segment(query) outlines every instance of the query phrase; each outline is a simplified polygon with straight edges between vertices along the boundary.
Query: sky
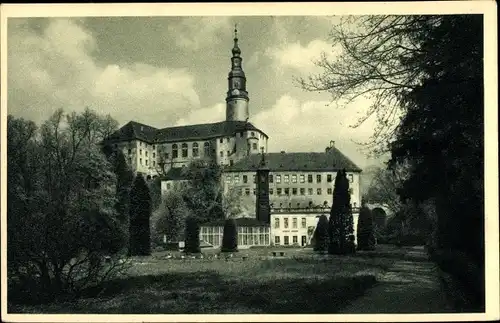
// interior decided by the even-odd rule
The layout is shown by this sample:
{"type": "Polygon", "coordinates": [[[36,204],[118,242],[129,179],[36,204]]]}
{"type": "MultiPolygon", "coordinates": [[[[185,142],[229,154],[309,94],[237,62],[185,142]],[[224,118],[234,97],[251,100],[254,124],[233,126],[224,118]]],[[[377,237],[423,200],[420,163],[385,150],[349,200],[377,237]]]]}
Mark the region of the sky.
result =
{"type": "Polygon", "coordinates": [[[250,122],[269,135],[268,150],[272,152],[324,151],[331,141],[360,167],[379,164],[380,160],[368,159],[357,143],[368,140],[373,131],[373,121],[369,120],[359,128],[350,128],[369,106],[370,102],[359,100],[347,106],[339,106],[332,102],[329,93],[306,92],[293,79],[323,72],[312,63],[323,53],[333,59],[338,52],[329,39],[329,33],[340,17],[316,16],[285,16],[185,17],[95,17],[73,18],[8,18],[8,48],[8,114],[42,123],[59,107],[67,111],[83,111],[87,106],[101,114],[109,114],[122,125],[132,120],[160,128],[171,126],[223,121],[225,117],[225,99],[235,23],[238,25],[238,36],[250,100],[250,122]]]}

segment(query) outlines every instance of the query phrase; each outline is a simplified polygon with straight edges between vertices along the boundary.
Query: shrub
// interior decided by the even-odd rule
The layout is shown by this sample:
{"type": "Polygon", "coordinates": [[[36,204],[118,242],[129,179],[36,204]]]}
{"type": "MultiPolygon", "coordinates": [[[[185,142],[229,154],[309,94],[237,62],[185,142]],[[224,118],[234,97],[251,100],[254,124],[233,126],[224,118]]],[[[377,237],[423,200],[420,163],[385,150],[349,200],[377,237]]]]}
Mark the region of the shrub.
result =
{"type": "Polygon", "coordinates": [[[357,229],[357,236],[358,250],[374,250],[375,248],[374,226],[373,223],[372,214],[369,208],[365,206],[361,206],[357,229]]]}
{"type": "Polygon", "coordinates": [[[353,221],[352,210],[350,205],[349,182],[347,178],[346,171],[342,169],[337,175],[335,181],[335,185],[333,193],[333,200],[329,222],[329,241],[328,252],[331,254],[346,254],[355,252],[355,248],[353,246],[354,242],[350,236],[353,235],[353,221]]]}
{"type": "Polygon", "coordinates": [[[238,239],[237,232],[237,228],[236,223],[234,219],[227,219],[225,222],[223,236],[222,246],[221,251],[224,252],[237,252],[237,243],[238,239]]]}
{"type": "Polygon", "coordinates": [[[322,252],[328,250],[329,237],[328,236],[328,220],[326,216],[327,215],[321,215],[321,217],[319,218],[313,238],[314,251],[322,252]]]}
{"type": "Polygon", "coordinates": [[[185,236],[185,243],[184,252],[189,254],[190,253],[201,253],[200,244],[200,240],[199,236],[200,230],[198,222],[196,218],[190,216],[186,219],[185,236]]]}

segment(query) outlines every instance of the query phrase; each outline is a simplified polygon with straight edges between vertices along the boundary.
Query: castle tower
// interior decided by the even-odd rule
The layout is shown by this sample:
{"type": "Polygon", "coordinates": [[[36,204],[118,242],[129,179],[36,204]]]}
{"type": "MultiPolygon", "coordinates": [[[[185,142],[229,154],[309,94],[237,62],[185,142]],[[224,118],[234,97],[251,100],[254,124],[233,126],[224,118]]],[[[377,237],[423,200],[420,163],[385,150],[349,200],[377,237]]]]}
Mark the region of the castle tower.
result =
{"type": "Polygon", "coordinates": [[[238,46],[237,30],[235,26],[235,32],[234,45],[232,51],[231,66],[231,70],[228,75],[228,90],[226,100],[226,121],[248,121],[249,117],[249,109],[248,104],[249,100],[248,93],[246,90],[246,77],[242,67],[241,49],[238,46]]]}

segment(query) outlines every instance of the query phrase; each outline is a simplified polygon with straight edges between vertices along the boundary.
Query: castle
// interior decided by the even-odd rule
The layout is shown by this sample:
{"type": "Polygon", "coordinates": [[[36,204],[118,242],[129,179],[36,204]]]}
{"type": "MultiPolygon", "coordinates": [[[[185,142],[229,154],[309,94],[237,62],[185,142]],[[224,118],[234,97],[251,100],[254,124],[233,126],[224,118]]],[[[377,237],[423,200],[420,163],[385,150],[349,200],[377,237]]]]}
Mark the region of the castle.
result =
{"type": "MultiPolygon", "coordinates": [[[[226,192],[230,190],[236,190],[244,205],[248,205],[237,221],[239,228],[239,245],[243,246],[276,244],[281,245],[306,245],[310,239],[311,229],[315,227],[319,214],[327,214],[332,200],[333,184],[337,171],[346,169],[350,185],[351,202],[353,207],[355,223],[360,204],[360,193],[359,176],[361,169],[335,147],[333,140],[324,152],[267,152],[269,136],[250,122],[249,95],[246,86],[246,76],[243,70],[241,51],[239,47],[236,29],[232,51],[231,68],[228,77],[228,90],[226,96],[226,120],[215,123],[170,127],[160,129],[131,121],[111,135],[107,140],[117,149],[122,150],[128,163],[135,172],[141,173],[148,179],[160,176],[162,196],[173,190],[184,182],[183,170],[192,160],[205,160],[215,162],[223,167],[222,184],[226,192]],[[266,185],[260,187],[256,177],[264,165],[266,185]],[[264,200],[268,211],[259,210],[259,198],[264,200]],[[263,218],[259,215],[259,211],[270,213],[263,218]]],[[[215,246],[221,243],[222,223],[204,224],[200,233],[203,240],[215,246]]]]}

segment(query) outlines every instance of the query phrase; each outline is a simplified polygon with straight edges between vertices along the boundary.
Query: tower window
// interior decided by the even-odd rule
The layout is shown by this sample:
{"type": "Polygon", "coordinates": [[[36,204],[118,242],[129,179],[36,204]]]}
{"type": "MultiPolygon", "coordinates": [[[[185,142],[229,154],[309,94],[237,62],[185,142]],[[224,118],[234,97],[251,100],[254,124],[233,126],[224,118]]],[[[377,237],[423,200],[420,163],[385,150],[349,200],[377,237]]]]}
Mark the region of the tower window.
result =
{"type": "Polygon", "coordinates": [[[178,148],[177,144],[173,144],[172,147],[172,158],[177,158],[178,156],[178,148]]]}
{"type": "Polygon", "coordinates": [[[193,157],[197,157],[199,156],[199,152],[198,143],[194,142],[196,143],[193,143],[192,148],[192,153],[193,157]]]}
{"type": "Polygon", "coordinates": [[[251,137],[255,137],[255,133],[253,132],[251,132],[251,137]]]}
{"type": "Polygon", "coordinates": [[[205,142],[204,145],[204,155],[206,156],[210,155],[210,146],[209,142],[205,142]]]}
{"type": "Polygon", "coordinates": [[[183,145],[182,143],[182,157],[187,157],[188,155],[188,146],[185,142],[183,145]]]}
{"type": "Polygon", "coordinates": [[[257,143],[253,143],[252,145],[252,149],[255,150],[257,150],[257,143]]]}

